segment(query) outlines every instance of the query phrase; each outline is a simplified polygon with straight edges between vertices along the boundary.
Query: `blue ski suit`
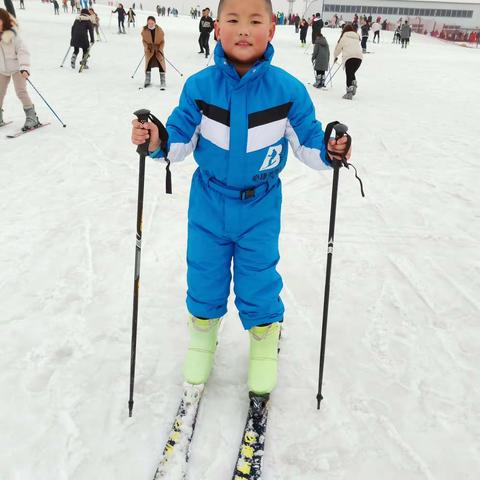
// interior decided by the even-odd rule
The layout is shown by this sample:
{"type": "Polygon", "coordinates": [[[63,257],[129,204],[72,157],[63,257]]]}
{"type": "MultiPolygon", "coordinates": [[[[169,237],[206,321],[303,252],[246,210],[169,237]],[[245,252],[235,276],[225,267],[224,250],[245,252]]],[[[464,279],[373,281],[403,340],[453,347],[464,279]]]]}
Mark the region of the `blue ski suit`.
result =
{"type": "MultiPolygon", "coordinates": [[[[226,313],[231,280],[231,265],[233,260],[235,302],[244,328],[283,320],[284,308],[280,295],[282,280],[276,269],[279,258],[278,243],[282,195],[279,174],[286,164],[289,142],[297,158],[312,168],[318,170],[329,168],[330,163],[326,158],[322,125],[316,120],[313,104],[303,84],[282,69],[272,66],[273,47],[269,44],[262,58],[241,78],[226,56],[219,42],[215,49],[215,65],[198,72],[186,81],[178,105],[169,117],[166,126],[169,135],[168,156],[171,162],[181,161],[192,152],[198,165],[192,180],[188,216],[187,279],[187,308],[193,316],[205,318],[218,318],[226,313]]],[[[158,149],[149,155],[160,160],[163,156],[162,151],[158,149]]]]}

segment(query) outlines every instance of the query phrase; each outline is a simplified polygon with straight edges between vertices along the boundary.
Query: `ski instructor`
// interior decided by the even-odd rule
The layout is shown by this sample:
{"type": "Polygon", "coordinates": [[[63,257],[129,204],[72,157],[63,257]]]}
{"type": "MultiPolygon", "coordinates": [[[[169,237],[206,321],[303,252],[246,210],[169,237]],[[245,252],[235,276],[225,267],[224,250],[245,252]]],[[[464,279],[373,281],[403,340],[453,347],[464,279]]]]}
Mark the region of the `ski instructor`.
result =
{"type": "Polygon", "coordinates": [[[33,103],[28,94],[26,82],[29,76],[30,66],[30,56],[28,51],[19,34],[18,27],[14,17],[10,15],[8,11],[0,8],[0,127],[6,124],[3,119],[3,103],[10,80],[13,79],[14,86],[17,96],[22,103],[26,118],[22,131],[34,129],[40,125],[33,103]]]}

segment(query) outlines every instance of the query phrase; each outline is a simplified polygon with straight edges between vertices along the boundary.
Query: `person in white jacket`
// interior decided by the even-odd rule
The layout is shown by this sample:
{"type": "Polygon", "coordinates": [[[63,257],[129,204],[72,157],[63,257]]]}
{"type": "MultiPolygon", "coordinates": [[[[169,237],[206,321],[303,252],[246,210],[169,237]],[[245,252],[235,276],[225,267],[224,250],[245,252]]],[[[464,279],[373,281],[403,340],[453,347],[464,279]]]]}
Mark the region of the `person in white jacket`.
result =
{"type": "Polygon", "coordinates": [[[36,114],[34,106],[28,94],[26,86],[26,81],[29,76],[30,64],[30,55],[18,32],[17,24],[14,18],[4,9],[0,9],[0,126],[4,125],[2,106],[10,80],[12,78],[17,96],[22,103],[26,116],[26,120],[22,130],[28,130],[38,127],[40,123],[36,114]]]}
{"type": "Polygon", "coordinates": [[[379,22],[374,22],[371,28],[374,33],[373,42],[374,43],[375,43],[375,39],[377,39],[377,43],[380,43],[380,34],[381,26],[379,22]]]}
{"type": "Polygon", "coordinates": [[[346,75],[346,82],[347,90],[343,98],[351,100],[355,94],[358,86],[355,74],[362,62],[363,57],[360,42],[360,37],[351,24],[346,24],[334,51],[335,63],[340,55],[341,53],[346,75]]]}

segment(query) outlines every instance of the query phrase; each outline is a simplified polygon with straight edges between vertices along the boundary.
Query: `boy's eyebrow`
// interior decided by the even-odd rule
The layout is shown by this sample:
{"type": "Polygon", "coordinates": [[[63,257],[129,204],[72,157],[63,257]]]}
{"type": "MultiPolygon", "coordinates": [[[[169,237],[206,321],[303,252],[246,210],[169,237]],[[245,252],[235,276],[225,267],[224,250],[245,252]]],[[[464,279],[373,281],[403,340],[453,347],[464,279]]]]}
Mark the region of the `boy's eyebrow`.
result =
{"type": "MultiPolygon", "coordinates": [[[[225,13],[225,15],[233,16],[238,17],[239,15],[239,14],[232,12],[228,13],[225,13]]],[[[258,13],[254,13],[249,16],[252,17],[257,16],[262,17],[262,14],[258,13]]]]}

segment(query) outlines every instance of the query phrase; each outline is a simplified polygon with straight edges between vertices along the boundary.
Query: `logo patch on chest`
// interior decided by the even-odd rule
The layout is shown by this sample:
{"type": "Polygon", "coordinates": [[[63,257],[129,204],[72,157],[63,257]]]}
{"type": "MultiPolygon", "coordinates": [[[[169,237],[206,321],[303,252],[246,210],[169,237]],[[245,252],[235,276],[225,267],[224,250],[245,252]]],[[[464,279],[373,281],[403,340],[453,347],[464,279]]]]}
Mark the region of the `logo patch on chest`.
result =
{"type": "Polygon", "coordinates": [[[281,158],[280,155],[282,151],[282,144],[279,145],[271,146],[268,151],[267,154],[259,171],[269,170],[278,166],[281,158]]]}

